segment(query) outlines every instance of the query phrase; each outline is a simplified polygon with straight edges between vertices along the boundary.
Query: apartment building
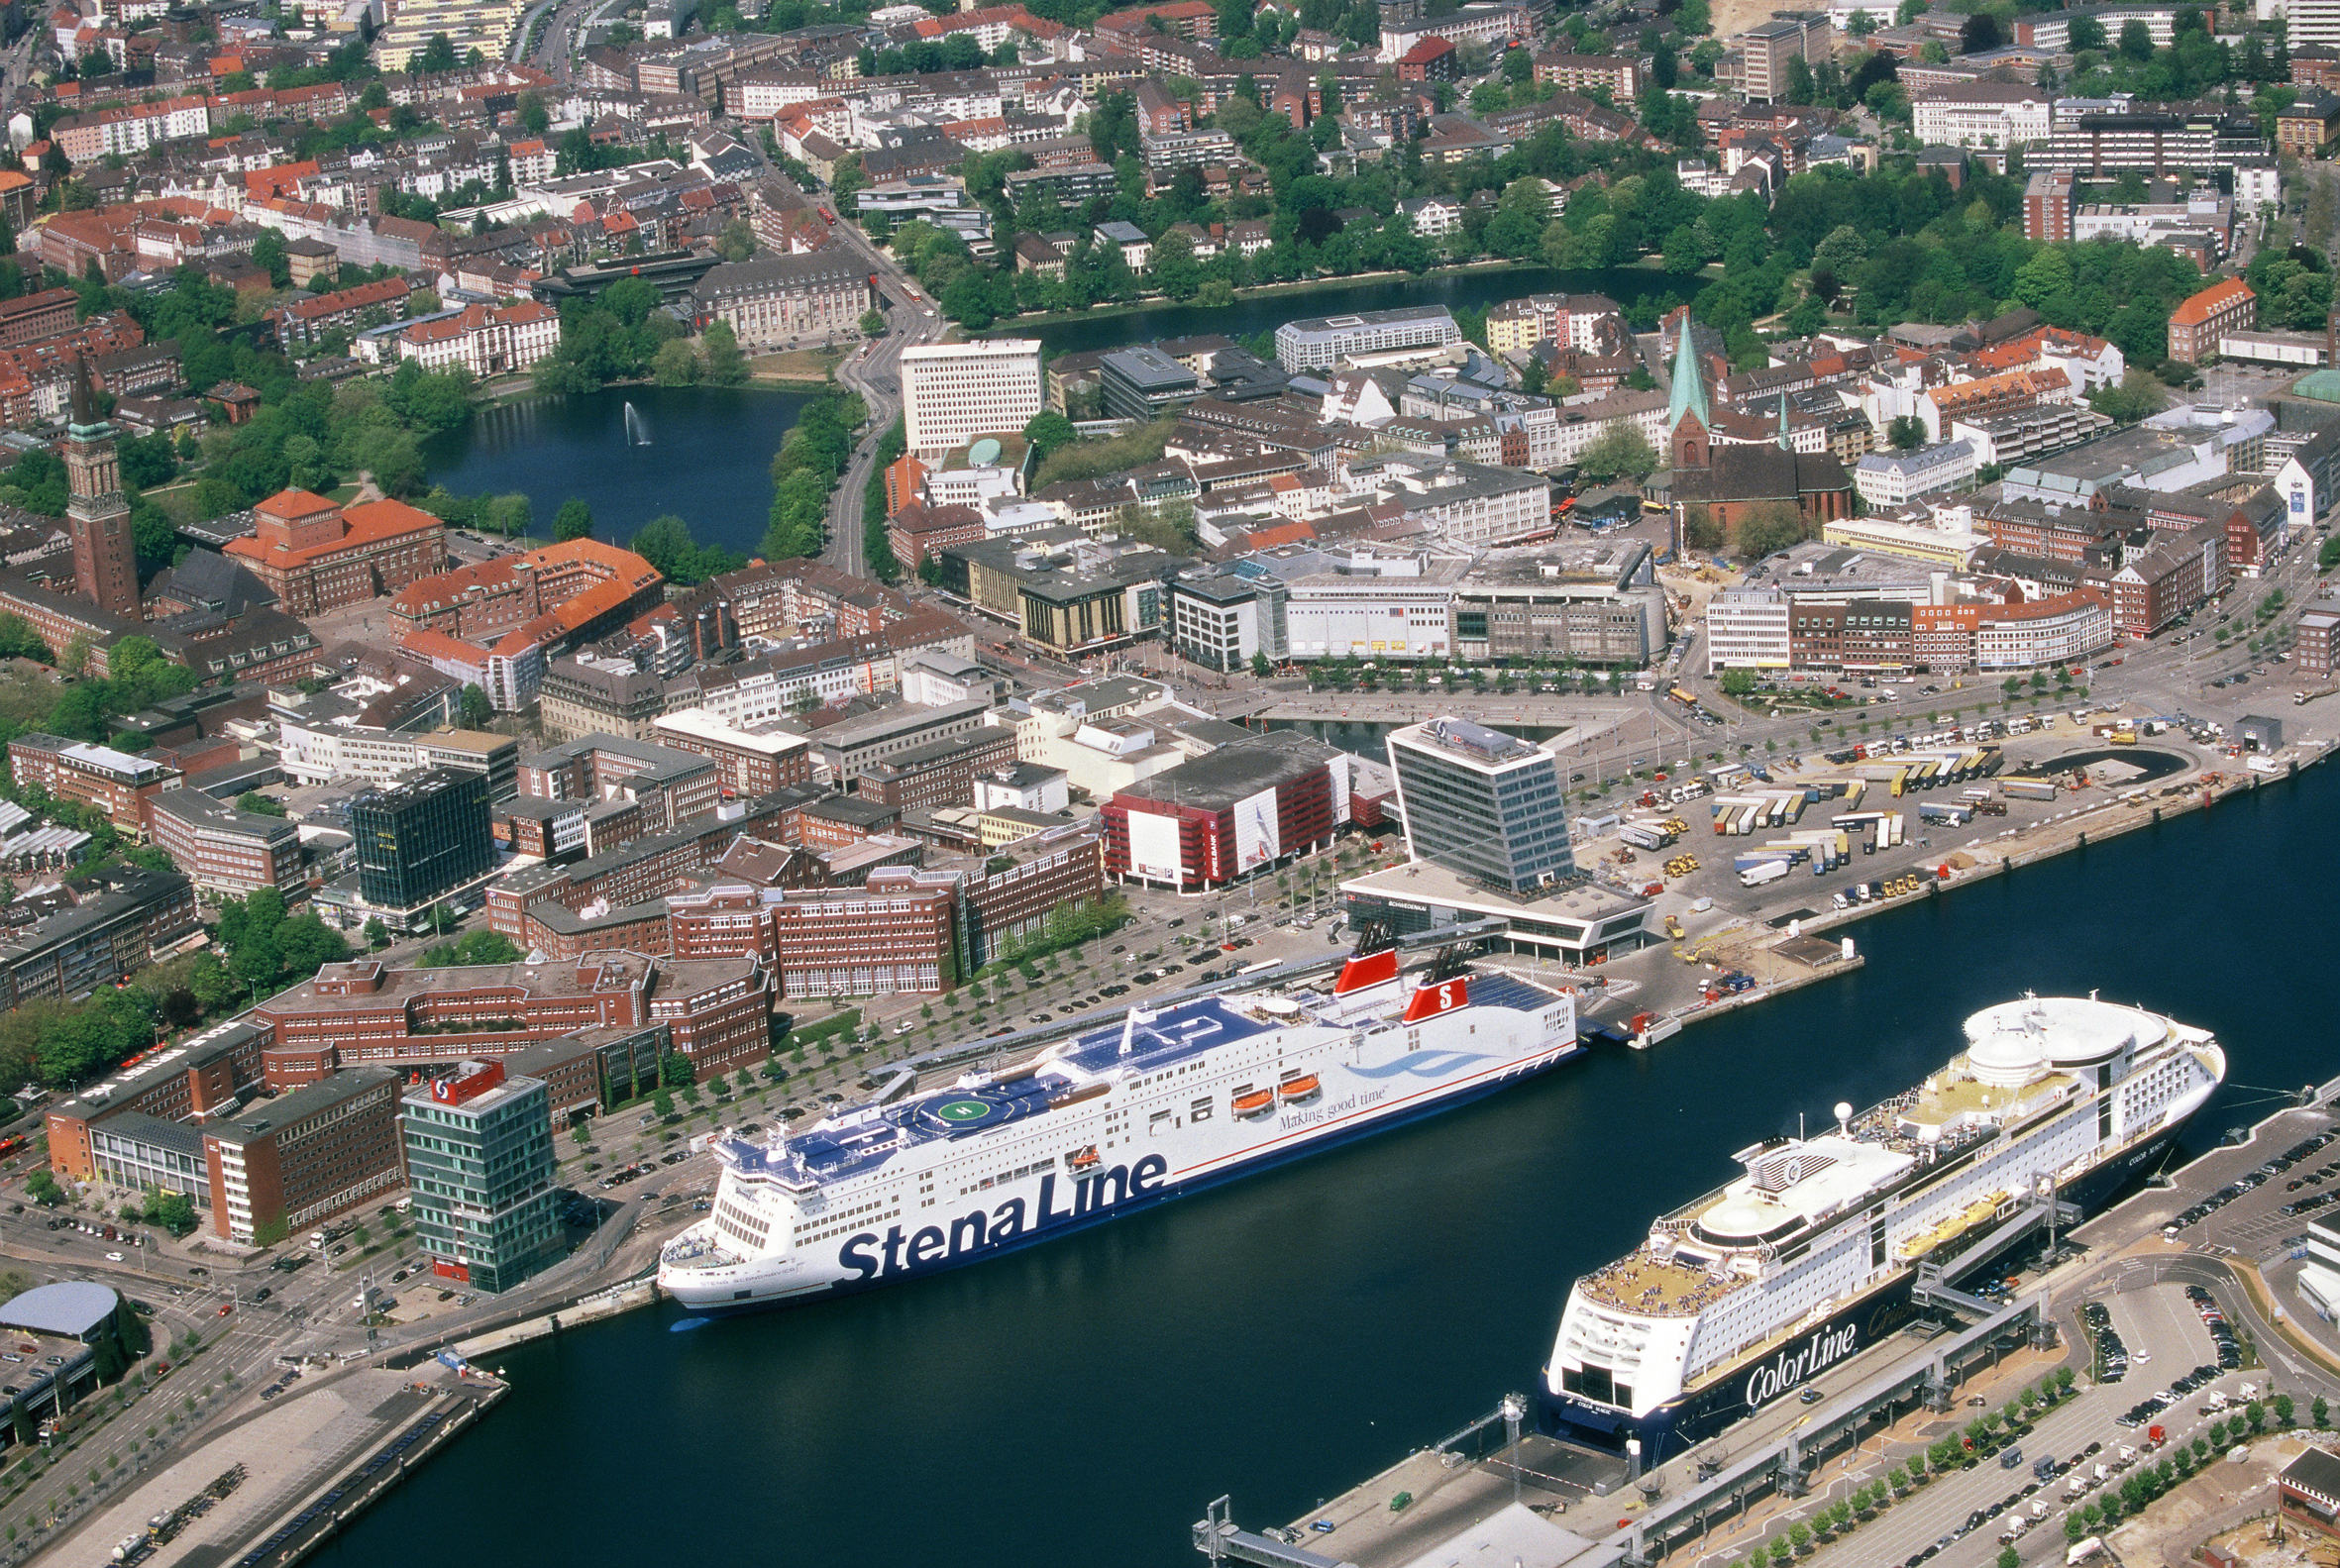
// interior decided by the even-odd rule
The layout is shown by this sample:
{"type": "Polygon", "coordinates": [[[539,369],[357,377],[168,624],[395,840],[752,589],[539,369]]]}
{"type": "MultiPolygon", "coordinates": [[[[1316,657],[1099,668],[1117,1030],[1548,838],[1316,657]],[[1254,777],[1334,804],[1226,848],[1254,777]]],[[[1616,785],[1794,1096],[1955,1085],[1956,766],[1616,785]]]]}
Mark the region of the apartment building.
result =
{"type": "Polygon", "coordinates": [[[583,654],[554,660],[548,665],[539,692],[539,716],[546,738],[560,744],[599,732],[635,740],[649,740],[651,723],[665,711],[665,684],[655,673],[641,670],[629,659],[583,654]]]}
{"type": "Polygon", "coordinates": [[[723,794],[716,763],[707,756],[649,741],[637,741],[604,734],[594,734],[521,759],[518,778],[522,793],[550,799],[630,800],[640,808],[646,831],[667,832],[714,811],[723,794]]]}
{"type": "Polygon", "coordinates": [[[1775,102],[1787,95],[1791,60],[1821,61],[1830,58],[1832,29],[1826,13],[1775,14],[1771,20],[1747,31],[1732,42],[1743,61],[1742,92],[1751,101],[1775,102]]]}

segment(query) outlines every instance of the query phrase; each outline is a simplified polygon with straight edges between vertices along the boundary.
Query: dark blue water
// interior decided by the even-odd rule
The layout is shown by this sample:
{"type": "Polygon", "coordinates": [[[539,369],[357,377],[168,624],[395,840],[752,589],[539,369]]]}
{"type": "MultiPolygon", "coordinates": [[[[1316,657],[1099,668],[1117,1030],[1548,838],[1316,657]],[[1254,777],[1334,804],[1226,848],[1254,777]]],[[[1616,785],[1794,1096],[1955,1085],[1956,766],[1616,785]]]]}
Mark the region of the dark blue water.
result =
{"type": "Polygon", "coordinates": [[[336,1568],[394,1568],[421,1546],[453,1564],[624,1566],[678,1560],[793,1565],[950,1563],[955,1568],[1192,1565],[1186,1526],[1223,1491],[1251,1524],[1288,1519],[1532,1384],[1570,1279],[1633,1246],[1651,1218],[1733,1175],[1729,1153],[1845,1099],[1863,1105],[1906,1088],[1957,1050],[1966,1013],[2032,989],[2139,1001],[2216,1029],[2231,1055],[2231,1085],[2193,1127],[2196,1149],[2269,1103],[2252,1086],[2295,1086],[2340,1070],[2318,964],[2334,876],[2340,770],[2325,769],[2178,821],[1860,923],[1866,970],[1691,1029],[1649,1054],[1598,1054],[1475,1107],[1077,1238],[867,1298],[671,1334],[672,1307],[583,1329],[502,1357],[517,1392],[495,1414],[324,1552],[336,1568]]]}
{"type": "Polygon", "coordinates": [[[754,554],[766,533],[773,493],[769,464],[808,395],[742,388],[632,386],[580,395],[533,397],[484,409],[465,428],[427,441],[423,453],[431,480],[457,493],[527,493],[539,532],[549,531],[555,513],[570,496],[583,498],[593,511],[596,537],[620,544],[654,517],[671,512],[684,518],[699,542],[754,554]],[[624,410],[630,400],[649,444],[629,444],[624,410]]]}
{"type": "Polygon", "coordinates": [[[1628,308],[1642,300],[1684,302],[1697,291],[1697,282],[1646,267],[1563,271],[1540,266],[1483,271],[1437,271],[1419,278],[1386,278],[1301,291],[1244,293],[1229,307],[1167,304],[1033,327],[1020,327],[1010,319],[988,335],[1038,337],[1049,354],[1089,352],[1165,338],[1210,333],[1244,339],[1298,318],[1435,304],[1473,309],[1539,292],[1604,293],[1628,308]]]}

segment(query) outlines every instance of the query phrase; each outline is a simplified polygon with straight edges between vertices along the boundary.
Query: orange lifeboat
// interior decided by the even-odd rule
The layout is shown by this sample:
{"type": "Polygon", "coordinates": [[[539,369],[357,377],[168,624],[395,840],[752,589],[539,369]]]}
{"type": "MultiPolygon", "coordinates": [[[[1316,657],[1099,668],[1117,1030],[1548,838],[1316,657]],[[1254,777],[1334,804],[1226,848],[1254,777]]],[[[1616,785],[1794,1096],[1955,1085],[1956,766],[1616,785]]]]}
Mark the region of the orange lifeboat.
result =
{"type": "Polygon", "coordinates": [[[1070,1168],[1076,1172],[1088,1169],[1101,1163],[1101,1156],[1097,1146],[1091,1145],[1068,1157],[1070,1168]]]}
{"type": "Polygon", "coordinates": [[[1233,1097],[1231,1104],[1232,1113],[1239,1118],[1252,1118],[1268,1114],[1276,1107],[1276,1093],[1272,1090],[1241,1091],[1233,1097]]]}
{"type": "Polygon", "coordinates": [[[1287,1104],[1304,1103],[1316,1099],[1321,1094],[1321,1080],[1314,1072],[1288,1078],[1279,1085],[1277,1093],[1280,1099],[1287,1104]]]}

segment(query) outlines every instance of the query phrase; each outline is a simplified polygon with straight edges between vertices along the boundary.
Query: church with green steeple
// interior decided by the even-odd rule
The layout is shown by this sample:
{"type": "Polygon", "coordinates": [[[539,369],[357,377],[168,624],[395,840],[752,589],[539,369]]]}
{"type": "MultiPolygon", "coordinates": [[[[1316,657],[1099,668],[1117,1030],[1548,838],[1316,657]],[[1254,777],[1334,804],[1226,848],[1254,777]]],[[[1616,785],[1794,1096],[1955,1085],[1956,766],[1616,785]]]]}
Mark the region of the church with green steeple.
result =
{"type": "Polygon", "coordinates": [[[1711,446],[1712,415],[1695,346],[1692,319],[1686,306],[1680,313],[1666,421],[1669,467],[1676,470],[1707,468],[1711,446]]]}
{"type": "Polygon", "coordinates": [[[1833,454],[1796,454],[1789,437],[1785,398],[1780,399],[1777,435],[1755,445],[1744,433],[1719,443],[1714,440],[1715,419],[1688,308],[1678,313],[1666,426],[1676,549],[1683,546],[1683,525],[1694,506],[1710,522],[1728,530],[1756,508],[1794,508],[1810,532],[1818,525],[1853,513],[1854,490],[1849,474],[1833,454]]]}

